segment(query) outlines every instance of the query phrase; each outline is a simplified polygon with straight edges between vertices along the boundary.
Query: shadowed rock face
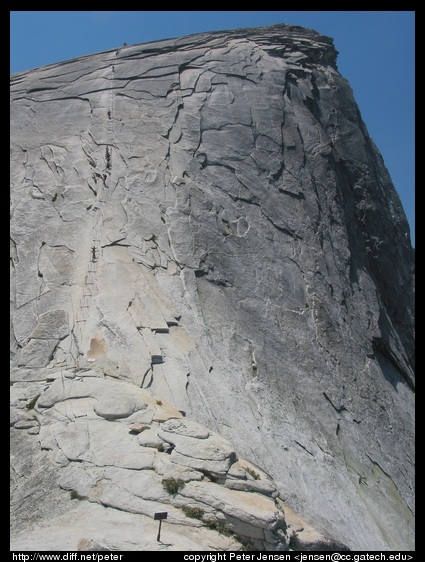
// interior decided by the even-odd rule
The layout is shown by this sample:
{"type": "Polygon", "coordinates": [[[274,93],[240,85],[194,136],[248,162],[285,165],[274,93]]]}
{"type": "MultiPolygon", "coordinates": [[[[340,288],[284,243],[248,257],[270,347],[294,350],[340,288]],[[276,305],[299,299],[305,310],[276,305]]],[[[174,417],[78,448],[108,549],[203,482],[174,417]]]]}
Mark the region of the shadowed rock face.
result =
{"type": "MultiPolygon", "coordinates": [[[[126,47],[12,75],[11,81],[11,376],[16,390],[12,431],[17,450],[30,440],[27,458],[35,458],[36,444],[56,419],[55,435],[66,436],[75,420],[64,408],[52,417],[50,409],[64,397],[51,398],[54,378],[73,379],[90,367],[98,380],[114,378],[134,388],[135,395],[83,394],[79,400],[95,400],[93,414],[115,424],[136,414],[138,387],[168,402],[191,419],[231,442],[235,453],[263,468],[273,480],[281,498],[316,529],[355,550],[409,550],[414,548],[414,256],[405,214],[379,152],[369,136],[347,81],[338,73],[332,39],[300,27],[279,25],[272,27],[209,33],[126,47]],[[23,411],[29,400],[40,393],[35,418],[23,411]]],[[[99,429],[94,453],[81,435],[73,448],[65,438],[56,437],[51,459],[54,489],[62,471],[78,457],[80,471],[96,457],[102,466],[115,466],[113,480],[121,469],[102,448],[99,429]]],[[[197,456],[185,449],[186,435],[173,440],[171,431],[151,429],[139,445],[167,441],[180,463],[197,456]]],[[[210,488],[193,479],[185,489],[194,498],[210,497],[210,488]]],[[[225,455],[215,460],[223,479],[236,459],[225,455]]],[[[15,470],[17,491],[12,505],[21,507],[23,471],[15,470]]],[[[199,457],[192,468],[205,476],[212,459],[199,457]]],[[[110,502],[119,497],[114,489],[103,492],[110,502]]],[[[141,508],[126,504],[129,513],[147,513],[141,508]]],[[[92,486],[101,479],[98,473],[90,475],[92,486]]],[[[157,423],[170,423],[168,414],[157,423]]],[[[149,471],[153,461],[144,456],[149,471]]]]}

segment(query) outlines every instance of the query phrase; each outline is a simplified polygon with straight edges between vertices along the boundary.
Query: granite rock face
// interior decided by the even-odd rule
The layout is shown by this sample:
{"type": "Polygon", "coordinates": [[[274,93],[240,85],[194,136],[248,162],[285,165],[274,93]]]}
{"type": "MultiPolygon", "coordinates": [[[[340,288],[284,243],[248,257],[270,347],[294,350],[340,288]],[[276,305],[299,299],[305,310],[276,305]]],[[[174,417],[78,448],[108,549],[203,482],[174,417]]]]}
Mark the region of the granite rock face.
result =
{"type": "MultiPolygon", "coordinates": [[[[172,405],[154,397],[149,390],[138,388],[132,383],[103,376],[92,370],[80,370],[71,377],[58,370],[54,379],[31,384],[34,398],[27,402],[28,384],[17,383],[13,386],[12,413],[13,524],[12,545],[17,551],[30,544],[35,548],[68,549],[63,537],[57,538],[59,527],[57,513],[43,518],[43,506],[51,502],[44,495],[48,495],[50,486],[55,488],[54,501],[61,506],[60,515],[72,513],[76,503],[83,502],[87,507],[79,509],[78,519],[92,518],[91,503],[121,512],[138,514],[140,527],[145,530],[141,538],[132,528],[133,548],[126,544],[126,534],[112,540],[100,514],[95,536],[81,536],[82,529],[75,525],[70,533],[74,542],[68,548],[88,549],[92,540],[105,549],[131,549],[152,548],[156,534],[146,529],[156,512],[168,512],[167,523],[180,529],[171,533],[183,533],[184,539],[169,544],[182,550],[190,547],[189,538],[202,527],[209,530],[205,538],[200,537],[198,545],[204,548],[211,544],[220,549],[239,549],[248,544],[260,550],[289,550],[291,522],[286,522],[284,504],[278,500],[277,488],[271,477],[248,461],[238,458],[231,444],[225,439],[186,417],[172,405]],[[28,473],[25,469],[27,463],[41,467],[28,473]],[[52,482],[41,481],[40,468],[52,482]],[[43,536],[44,546],[37,542],[39,533],[43,536]],[[22,496],[29,494],[31,500],[22,502],[22,496]],[[25,428],[28,435],[26,444],[22,432],[25,428]],[[24,512],[30,521],[20,521],[24,512]]],[[[126,527],[126,520],[118,513],[113,520],[116,527],[126,527]]]]}
{"type": "MultiPolygon", "coordinates": [[[[318,533],[354,550],[409,550],[414,548],[414,257],[406,216],[382,159],[363,122],[348,82],[338,72],[333,40],[301,27],[281,26],[208,33],[120,48],[16,74],[11,77],[11,334],[13,519],[17,546],[24,536],[29,550],[46,538],[35,522],[66,519],[69,507],[62,494],[71,489],[86,499],[75,508],[82,521],[97,516],[106,528],[117,523],[107,506],[119,509],[122,517],[144,517],[148,519],[166,500],[178,526],[187,524],[180,506],[201,503],[216,522],[226,523],[239,535],[257,542],[257,548],[287,549],[289,527],[279,506],[282,501],[318,533]],[[160,485],[162,474],[179,474],[185,485],[172,500],[160,485]],[[243,462],[250,462],[266,475],[245,485],[243,462]]],[[[107,548],[104,535],[76,535],[72,548],[93,542],[107,548]]],[[[175,544],[197,551],[199,544],[185,532],[175,544]]],[[[204,547],[235,548],[235,544],[212,542],[208,535],[204,547]]],[[[57,528],[64,550],[70,546],[57,528]]]]}

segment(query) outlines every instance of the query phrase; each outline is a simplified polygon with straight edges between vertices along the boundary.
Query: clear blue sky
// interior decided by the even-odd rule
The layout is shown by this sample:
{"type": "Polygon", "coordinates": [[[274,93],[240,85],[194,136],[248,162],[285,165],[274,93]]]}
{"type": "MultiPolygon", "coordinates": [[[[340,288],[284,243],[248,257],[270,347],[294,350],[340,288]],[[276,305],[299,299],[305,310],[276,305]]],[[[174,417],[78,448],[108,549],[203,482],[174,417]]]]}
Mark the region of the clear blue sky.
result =
{"type": "Polygon", "coordinates": [[[125,41],[128,45],[182,36],[199,32],[288,23],[308,27],[333,38],[339,54],[337,62],[340,73],[349,81],[362,116],[370,135],[380,151],[401,199],[411,230],[412,245],[415,245],[415,127],[415,11],[398,11],[10,11],[10,73],[14,73],[85,55],[121,47],[125,41]]]}

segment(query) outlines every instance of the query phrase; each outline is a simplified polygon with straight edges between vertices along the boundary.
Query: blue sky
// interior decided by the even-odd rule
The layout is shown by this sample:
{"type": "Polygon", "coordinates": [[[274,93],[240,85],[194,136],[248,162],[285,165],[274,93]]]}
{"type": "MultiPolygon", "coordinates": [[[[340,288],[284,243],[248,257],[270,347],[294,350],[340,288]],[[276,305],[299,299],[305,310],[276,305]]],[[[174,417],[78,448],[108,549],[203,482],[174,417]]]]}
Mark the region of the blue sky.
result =
{"type": "Polygon", "coordinates": [[[333,38],[339,54],[337,62],[340,73],[349,81],[362,116],[370,135],[381,152],[401,201],[410,225],[412,244],[415,244],[415,11],[392,11],[10,11],[10,72],[14,73],[85,55],[121,47],[125,41],[128,45],[182,36],[200,32],[286,23],[308,27],[333,38]]]}

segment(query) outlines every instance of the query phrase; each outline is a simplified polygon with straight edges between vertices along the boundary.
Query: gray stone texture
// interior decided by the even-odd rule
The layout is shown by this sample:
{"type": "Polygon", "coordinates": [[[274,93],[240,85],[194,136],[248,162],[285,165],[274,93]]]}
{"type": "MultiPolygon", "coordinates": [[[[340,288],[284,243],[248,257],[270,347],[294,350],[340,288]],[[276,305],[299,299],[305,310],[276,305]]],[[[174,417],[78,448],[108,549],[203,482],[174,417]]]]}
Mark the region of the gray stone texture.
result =
{"type": "MultiPolygon", "coordinates": [[[[203,505],[210,516],[268,551],[288,548],[289,533],[278,498],[307,523],[316,544],[332,540],[353,550],[414,550],[414,257],[406,217],[380,153],[369,136],[349,84],[338,72],[333,40],[308,29],[285,25],[209,33],[119,48],[11,75],[11,252],[12,544],[16,550],[75,549],[80,544],[129,548],[128,536],[111,532],[109,545],[107,528],[136,514],[150,521],[153,511],[171,510],[170,520],[187,530],[172,543],[186,549],[233,548],[218,533],[206,528],[197,542],[180,507],[189,501],[203,505]],[[73,544],[58,528],[67,522],[71,488],[85,498],[76,509],[82,522],[93,510],[101,519],[107,505],[119,511],[104,516],[104,530],[71,533],[73,544]],[[187,484],[173,499],[160,484],[164,474],[178,474],[187,484]],[[247,474],[243,465],[258,467],[259,481],[247,474]]],[[[151,548],[142,542],[129,549],[151,548]]],[[[201,522],[191,519],[195,534],[201,522]]]]}

